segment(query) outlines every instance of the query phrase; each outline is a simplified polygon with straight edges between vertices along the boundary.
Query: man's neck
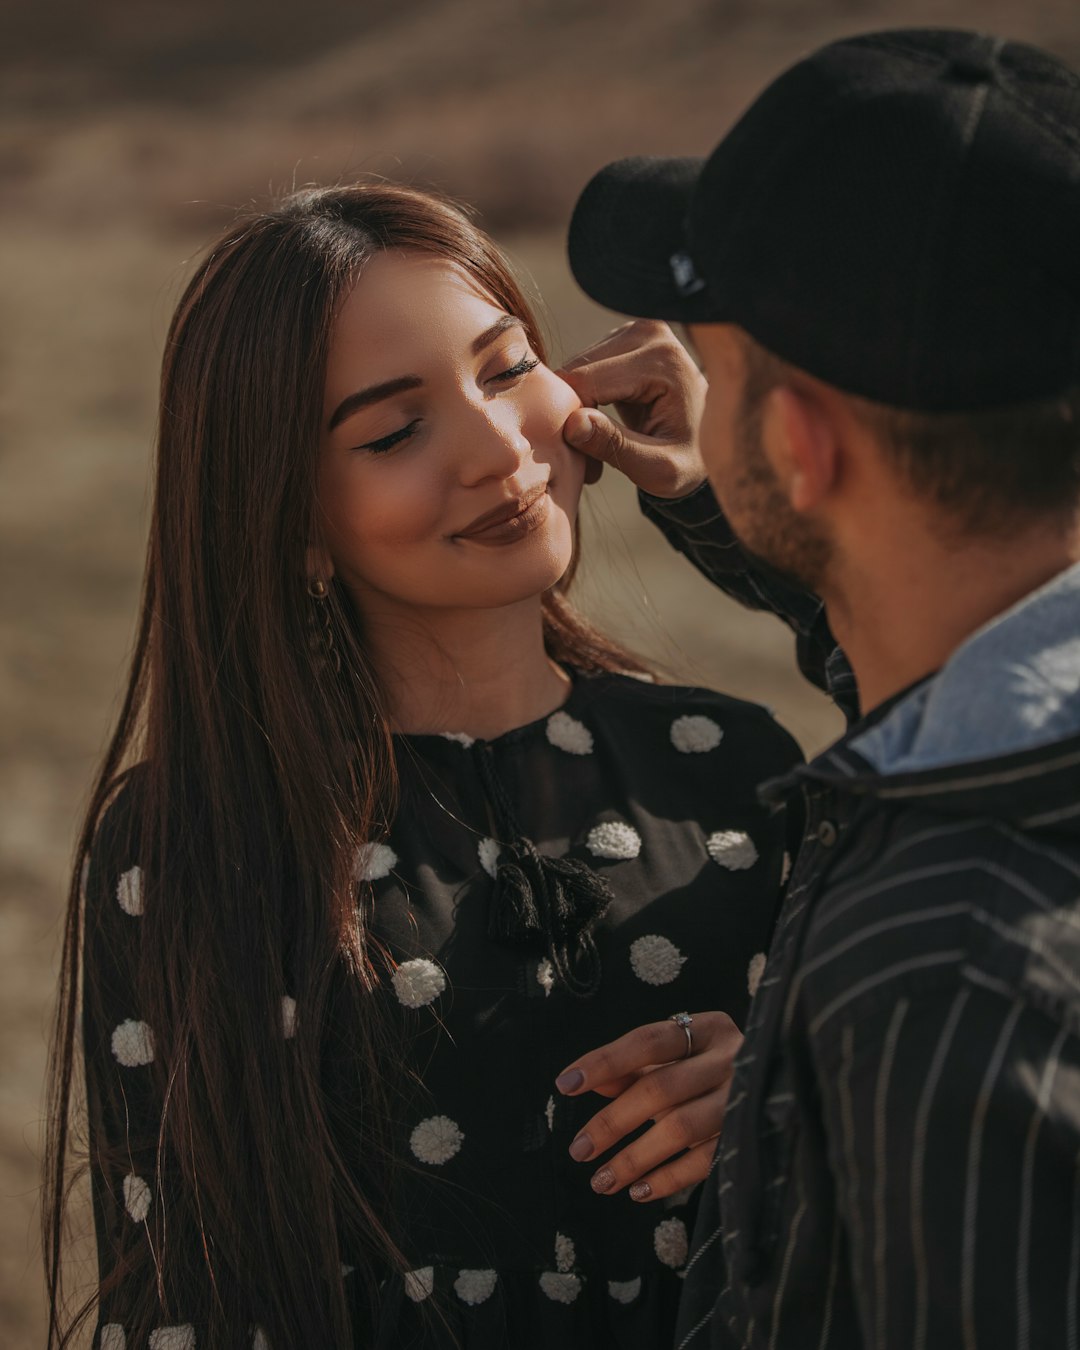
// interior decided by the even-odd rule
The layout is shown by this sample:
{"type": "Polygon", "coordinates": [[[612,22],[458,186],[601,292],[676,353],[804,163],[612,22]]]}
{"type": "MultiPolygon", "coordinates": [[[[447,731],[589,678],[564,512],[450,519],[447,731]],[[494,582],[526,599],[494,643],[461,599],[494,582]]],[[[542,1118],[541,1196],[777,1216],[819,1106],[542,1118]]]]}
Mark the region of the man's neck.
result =
{"type": "Polygon", "coordinates": [[[462,733],[487,740],[538,719],[560,707],[570,693],[570,677],[546,655],[539,597],[497,610],[438,611],[406,614],[383,607],[365,617],[366,643],[385,695],[393,729],[408,733],[462,733]]]}
{"type": "Polygon", "coordinates": [[[823,591],[830,626],[855,671],[864,713],[939,669],[968,637],[1080,559],[1080,531],[1066,532],[1043,523],[1007,538],[944,543],[935,530],[899,532],[891,547],[880,536],[858,561],[839,569],[823,591]]]}

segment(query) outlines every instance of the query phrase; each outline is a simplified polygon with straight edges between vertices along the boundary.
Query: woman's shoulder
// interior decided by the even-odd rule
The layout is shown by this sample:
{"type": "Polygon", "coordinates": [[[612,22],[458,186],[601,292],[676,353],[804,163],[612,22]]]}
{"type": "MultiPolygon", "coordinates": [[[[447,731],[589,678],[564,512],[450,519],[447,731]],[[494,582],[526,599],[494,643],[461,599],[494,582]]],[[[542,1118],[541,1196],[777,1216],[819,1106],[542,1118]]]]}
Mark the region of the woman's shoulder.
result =
{"type": "Polygon", "coordinates": [[[705,687],[671,683],[631,673],[609,673],[576,677],[593,721],[623,722],[631,729],[659,724],[674,749],[685,754],[706,753],[727,740],[729,749],[737,746],[777,762],[777,772],[802,760],[802,753],[796,741],[777,721],[772,711],[762,705],[705,687]]]}

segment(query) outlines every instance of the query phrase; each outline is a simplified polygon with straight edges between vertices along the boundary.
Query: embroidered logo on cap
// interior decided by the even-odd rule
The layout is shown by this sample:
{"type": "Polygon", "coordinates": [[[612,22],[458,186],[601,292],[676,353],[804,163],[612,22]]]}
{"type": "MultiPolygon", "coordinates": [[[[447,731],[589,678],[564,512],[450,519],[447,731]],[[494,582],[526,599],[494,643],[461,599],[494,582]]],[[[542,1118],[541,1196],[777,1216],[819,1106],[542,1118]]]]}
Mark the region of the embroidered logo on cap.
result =
{"type": "Polygon", "coordinates": [[[684,252],[679,252],[671,256],[669,261],[676,287],[681,296],[689,296],[697,293],[704,289],[706,284],[704,280],[697,274],[694,263],[690,256],[684,252]]]}

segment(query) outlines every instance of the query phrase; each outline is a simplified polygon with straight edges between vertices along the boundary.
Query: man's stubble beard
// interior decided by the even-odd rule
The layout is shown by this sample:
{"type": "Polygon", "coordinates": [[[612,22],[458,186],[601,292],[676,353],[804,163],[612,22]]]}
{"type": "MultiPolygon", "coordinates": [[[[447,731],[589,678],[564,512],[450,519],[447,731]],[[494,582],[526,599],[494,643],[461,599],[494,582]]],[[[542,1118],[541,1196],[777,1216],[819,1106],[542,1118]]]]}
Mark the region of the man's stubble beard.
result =
{"type": "Polygon", "coordinates": [[[791,507],[765,452],[762,440],[762,407],[765,393],[760,390],[744,390],[735,425],[736,472],[726,494],[725,510],[730,523],[746,549],[774,570],[801,587],[821,595],[833,555],[832,541],[821,527],[808,521],[791,507]]]}

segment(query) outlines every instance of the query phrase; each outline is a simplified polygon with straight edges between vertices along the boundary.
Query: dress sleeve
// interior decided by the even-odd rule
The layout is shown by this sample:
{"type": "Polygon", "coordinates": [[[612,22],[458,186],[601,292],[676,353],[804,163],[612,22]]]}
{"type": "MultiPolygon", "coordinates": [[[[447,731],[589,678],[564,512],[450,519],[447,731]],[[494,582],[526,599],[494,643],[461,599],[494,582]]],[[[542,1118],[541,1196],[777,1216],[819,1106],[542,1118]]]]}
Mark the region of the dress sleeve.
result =
{"type": "Polygon", "coordinates": [[[169,1159],[158,1154],[161,1100],[154,1064],[157,1048],[154,1028],[141,1014],[137,990],[144,903],[142,871],[118,822],[123,813],[114,804],[99,827],[84,876],[83,1033],[90,1169],[99,1269],[99,1323],[95,1345],[102,1350],[129,1350],[147,1343],[154,1350],[187,1350],[195,1345],[195,1330],[183,1305],[185,1287],[190,1285],[177,1268],[177,1233],[169,1231],[169,1159]]]}
{"type": "Polygon", "coordinates": [[[964,983],[938,991],[916,990],[829,1028],[828,1071],[820,1074],[829,1150],[863,1343],[889,1349],[919,1345],[936,1350],[964,1346],[1064,1345],[1077,1324],[1080,1260],[1080,1040],[1028,1004],[964,983]]]}
{"type": "Polygon", "coordinates": [[[659,499],[639,491],[639,503],[643,514],[659,528],[670,544],[687,558],[698,571],[744,607],[776,614],[795,632],[798,665],[806,678],[830,695],[850,723],[858,717],[858,691],[851,668],[829,627],[823,602],[814,593],[795,585],[746,552],[730,527],[707,481],[686,497],[673,500],[659,499]]]}

